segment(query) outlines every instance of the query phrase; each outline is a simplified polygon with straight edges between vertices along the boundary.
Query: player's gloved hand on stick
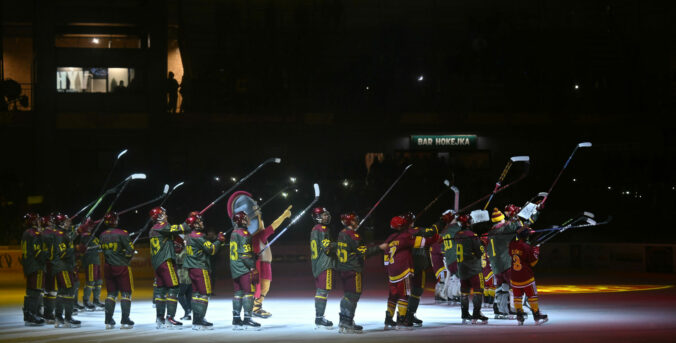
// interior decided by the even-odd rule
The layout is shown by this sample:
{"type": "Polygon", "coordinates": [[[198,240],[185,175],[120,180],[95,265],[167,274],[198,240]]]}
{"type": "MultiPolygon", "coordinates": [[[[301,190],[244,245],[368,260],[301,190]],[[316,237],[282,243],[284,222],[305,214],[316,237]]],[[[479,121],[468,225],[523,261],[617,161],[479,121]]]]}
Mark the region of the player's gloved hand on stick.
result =
{"type": "Polygon", "coordinates": [[[222,243],[224,243],[226,238],[224,232],[219,232],[218,235],[217,239],[222,243]]]}

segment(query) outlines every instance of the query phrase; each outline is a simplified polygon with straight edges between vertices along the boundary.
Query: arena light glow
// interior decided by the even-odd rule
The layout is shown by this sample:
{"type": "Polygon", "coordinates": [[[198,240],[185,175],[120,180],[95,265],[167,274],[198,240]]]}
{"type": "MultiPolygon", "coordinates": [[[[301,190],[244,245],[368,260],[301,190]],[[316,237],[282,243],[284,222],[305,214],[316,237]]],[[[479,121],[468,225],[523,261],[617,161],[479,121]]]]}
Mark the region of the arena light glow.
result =
{"type": "Polygon", "coordinates": [[[621,292],[644,291],[656,290],[672,288],[674,285],[537,285],[538,293],[551,294],[572,294],[595,293],[614,293],[621,292]]]}

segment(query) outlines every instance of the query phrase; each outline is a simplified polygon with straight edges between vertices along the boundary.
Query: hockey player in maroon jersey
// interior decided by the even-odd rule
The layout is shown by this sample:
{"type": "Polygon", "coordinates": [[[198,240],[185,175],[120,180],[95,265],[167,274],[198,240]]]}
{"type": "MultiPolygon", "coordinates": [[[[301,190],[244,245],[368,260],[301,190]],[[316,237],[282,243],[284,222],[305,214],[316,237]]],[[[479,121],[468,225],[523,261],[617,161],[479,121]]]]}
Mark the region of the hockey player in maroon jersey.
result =
{"type": "Polygon", "coordinates": [[[412,314],[407,312],[408,304],[408,297],[410,294],[410,279],[413,274],[413,266],[411,249],[424,247],[426,242],[424,237],[420,236],[414,237],[408,230],[410,223],[407,217],[403,215],[399,215],[392,218],[390,222],[390,228],[396,231],[387,238],[384,244],[387,244],[384,256],[384,264],[386,268],[389,280],[389,293],[385,318],[385,329],[400,327],[401,328],[413,328],[412,314]],[[398,310],[398,319],[396,323],[393,319],[396,307],[398,310]]]}
{"type": "Polygon", "coordinates": [[[47,324],[55,324],[54,312],[57,295],[57,285],[52,263],[54,254],[52,247],[56,231],[53,223],[48,216],[45,216],[40,218],[41,227],[43,228],[42,235],[42,241],[43,249],[46,253],[45,260],[45,269],[44,290],[45,294],[43,298],[43,317],[47,324]]]}
{"type": "Polygon", "coordinates": [[[511,281],[511,285],[514,295],[514,306],[516,310],[516,317],[519,325],[523,325],[524,321],[524,313],[522,305],[522,298],[525,293],[530,307],[533,314],[533,318],[538,325],[548,321],[548,315],[540,313],[539,309],[537,289],[534,277],[533,267],[538,263],[539,250],[538,246],[533,247],[527,243],[528,238],[533,232],[529,227],[522,227],[517,232],[517,237],[510,242],[509,247],[509,253],[512,260],[511,281]]]}

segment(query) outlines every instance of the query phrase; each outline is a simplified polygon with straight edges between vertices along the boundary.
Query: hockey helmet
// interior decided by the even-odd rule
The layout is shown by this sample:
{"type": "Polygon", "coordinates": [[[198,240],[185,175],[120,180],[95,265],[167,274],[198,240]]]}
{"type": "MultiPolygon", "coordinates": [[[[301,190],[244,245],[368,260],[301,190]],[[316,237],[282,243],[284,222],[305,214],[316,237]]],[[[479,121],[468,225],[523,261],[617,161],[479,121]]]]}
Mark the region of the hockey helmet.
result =
{"type": "Polygon", "coordinates": [[[236,191],[229,197],[227,207],[229,217],[233,218],[233,225],[237,224],[234,220],[234,213],[243,212],[248,216],[249,221],[246,229],[253,235],[259,228],[259,207],[257,203],[253,198],[251,194],[245,191],[236,191]]]}
{"type": "Polygon", "coordinates": [[[40,219],[39,215],[35,213],[29,212],[30,213],[26,213],[23,217],[25,227],[35,227],[39,225],[39,219],[40,219]]]}
{"type": "Polygon", "coordinates": [[[317,207],[312,210],[312,218],[318,223],[325,224],[329,224],[331,219],[330,213],[329,212],[326,208],[322,207],[317,207]]]}
{"type": "Polygon", "coordinates": [[[194,229],[203,227],[202,218],[198,211],[194,211],[190,213],[188,217],[185,221],[187,225],[194,229]]]}
{"type": "Polygon", "coordinates": [[[341,219],[341,223],[345,226],[356,226],[359,220],[359,218],[357,214],[353,212],[348,212],[350,213],[341,214],[340,219],[341,219]]]}
{"type": "Polygon", "coordinates": [[[238,211],[232,218],[233,223],[234,223],[236,228],[246,228],[249,223],[249,219],[247,215],[244,211],[238,211]]]}
{"type": "Polygon", "coordinates": [[[393,229],[398,231],[406,228],[409,226],[408,219],[403,215],[400,215],[393,217],[390,222],[390,227],[393,229]]]}
{"type": "Polygon", "coordinates": [[[106,226],[111,227],[117,226],[119,218],[118,214],[115,212],[109,212],[105,214],[103,219],[106,226]]]}
{"type": "Polygon", "coordinates": [[[507,215],[507,217],[511,217],[515,215],[521,211],[521,207],[519,207],[513,204],[509,204],[505,206],[504,211],[505,215],[507,215]]]}
{"type": "Polygon", "coordinates": [[[158,220],[162,214],[165,214],[166,216],[166,209],[160,206],[161,207],[156,207],[150,210],[149,215],[152,220],[158,220]]]}

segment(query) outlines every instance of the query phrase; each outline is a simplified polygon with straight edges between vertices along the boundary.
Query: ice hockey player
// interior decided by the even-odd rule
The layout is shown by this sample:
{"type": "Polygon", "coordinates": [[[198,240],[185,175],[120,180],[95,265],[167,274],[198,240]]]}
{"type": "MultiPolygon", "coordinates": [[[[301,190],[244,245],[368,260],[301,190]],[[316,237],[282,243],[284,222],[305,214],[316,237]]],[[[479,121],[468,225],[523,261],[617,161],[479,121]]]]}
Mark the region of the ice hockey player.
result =
{"type": "Polygon", "coordinates": [[[213,329],[213,324],[207,321],[205,317],[210,297],[212,293],[212,285],[210,277],[211,269],[211,262],[210,258],[216,254],[225,240],[225,233],[219,232],[217,241],[212,242],[205,237],[202,216],[196,210],[186,219],[186,223],[190,226],[193,231],[185,236],[186,248],[185,246],[186,255],[183,261],[183,267],[188,269],[190,278],[192,285],[192,302],[191,307],[193,311],[192,322],[192,330],[209,330],[213,329]]]}
{"type": "Polygon", "coordinates": [[[40,217],[40,224],[43,229],[41,236],[42,238],[43,249],[45,252],[45,275],[44,288],[45,286],[43,301],[43,317],[47,324],[55,324],[54,312],[57,293],[57,287],[56,278],[53,269],[53,252],[52,247],[56,232],[53,222],[49,216],[40,217]]]}
{"type": "Polygon", "coordinates": [[[55,328],[63,327],[67,328],[80,327],[81,322],[72,318],[75,299],[74,279],[78,276],[73,272],[75,265],[75,251],[73,242],[70,238],[68,233],[71,228],[71,221],[67,216],[59,213],[56,213],[49,216],[55,229],[54,238],[51,245],[52,271],[56,279],[58,290],[55,305],[55,328]]]}
{"type": "Polygon", "coordinates": [[[384,258],[384,263],[389,279],[389,292],[385,317],[385,330],[397,328],[404,329],[409,329],[413,327],[413,322],[412,313],[408,311],[408,298],[411,288],[410,279],[413,275],[412,249],[425,247],[426,239],[421,236],[412,236],[409,230],[411,224],[408,216],[403,215],[399,215],[392,218],[390,222],[390,228],[396,231],[387,238],[384,244],[386,244],[384,258]],[[393,319],[396,308],[398,316],[396,323],[393,319]]]}
{"type": "MultiPolygon", "coordinates": [[[[424,291],[426,275],[426,271],[431,267],[429,247],[414,248],[412,249],[414,273],[411,279],[411,292],[408,301],[408,308],[407,312],[409,312],[414,326],[419,328],[424,322],[415,316],[420,302],[420,298],[424,291]]],[[[410,211],[407,215],[410,226],[408,230],[415,237],[423,237],[429,240],[439,233],[446,223],[441,219],[434,224],[428,227],[419,227],[414,225],[416,217],[410,211]]]]}
{"type": "Polygon", "coordinates": [[[461,281],[461,311],[462,323],[464,324],[470,321],[474,324],[480,323],[485,325],[488,319],[481,312],[483,293],[483,275],[481,265],[481,257],[484,252],[483,247],[478,236],[469,228],[464,228],[457,232],[453,239],[456,249],[456,257],[458,265],[458,276],[461,281]],[[472,290],[474,295],[472,299],[473,307],[473,314],[469,315],[469,297],[472,290]]]}
{"type": "MultiPolygon", "coordinates": [[[[191,320],[192,306],[191,308],[192,294],[192,283],[189,274],[189,270],[184,265],[185,258],[187,254],[187,244],[182,236],[176,236],[174,239],[174,248],[177,255],[176,262],[176,269],[179,281],[179,286],[178,301],[184,311],[184,315],[180,320],[191,320]]],[[[187,217],[190,218],[191,214],[187,217]]]]}
{"type": "Polygon", "coordinates": [[[233,215],[231,219],[235,226],[230,238],[229,248],[230,250],[230,269],[234,287],[233,310],[233,320],[232,322],[233,330],[261,330],[261,325],[251,319],[253,308],[253,299],[255,289],[253,285],[258,275],[256,269],[255,258],[252,252],[252,237],[247,228],[249,224],[249,218],[244,211],[239,211],[233,215]],[[243,309],[244,317],[242,320],[241,313],[243,309]]]}
{"type": "Polygon", "coordinates": [[[256,288],[253,311],[254,316],[262,318],[268,318],[272,314],[262,308],[263,302],[269,291],[271,282],[272,272],[271,270],[272,256],[270,248],[265,248],[268,243],[268,239],[281,224],[283,221],[291,216],[291,205],[276,220],[266,227],[261,216],[260,211],[256,211],[258,225],[258,229],[253,235],[252,241],[254,253],[258,256],[256,263],[256,267],[258,274],[258,282],[255,283],[256,288]]]}
{"type": "Polygon", "coordinates": [[[99,253],[101,252],[99,238],[95,237],[91,238],[91,231],[95,225],[91,219],[87,218],[78,228],[79,240],[78,249],[81,254],[81,265],[86,274],[85,278],[86,282],[83,291],[83,303],[85,310],[90,311],[104,309],[104,305],[100,301],[100,297],[102,286],[100,259],[99,253]],[[90,295],[94,301],[89,303],[90,295]]]}
{"type": "MultiPolygon", "coordinates": [[[[446,267],[448,271],[448,276],[445,285],[447,298],[456,303],[460,303],[460,280],[458,277],[458,266],[455,246],[453,238],[457,232],[463,228],[469,226],[469,216],[465,214],[453,218],[440,234],[441,238],[443,242],[442,246],[442,250],[446,267]]],[[[443,215],[448,215],[451,210],[447,210],[443,215]]]]}
{"type": "Polygon", "coordinates": [[[511,261],[509,254],[509,243],[515,236],[517,231],[522,225],[520,221],[512,219],[506,221],[503,213],[497,208],[495,208],[491,214],[491,221],[493,225],[487,235],[487,249],[486,254],[489,259],[491,268],[493,272],[494,282],[496,290],[495,297],[495,302],[497,309],[495,312],[495,319],[510,319],[509,306],[510,275],[511,261]]]}
{"type": "MultiPolygon", "coordinates": [[[[435,286],[435,302],[442,303],[449,301],[448,294],[448,287],[446,283],[450,276],[447,265],[445,261],[444,250],[444,244],[451,245],[452,247],[452,237],[450,234],[448,242],[444,241],[442,233],[457,222],[456,216],[454,210],[447,210],[442,214],[442,218],[444,221],[443,229],[431,239],[427,240],[430,247],[430,261],[432,265],[432,269],[437,280],[437,284],[435,286]]],[[[457,273],[457,263],[452,267],[455,267],[453,273],[457,273]]],[[[453,255],[453,262],[455,262],[455,255],[453,255]]]]}
{"type": "Polygon", "coordinates": [[[134,254],[134,248],[131,242],[127,231],[122,229],[118,228],[118,215],[114,212],[109,212],[104,217],[104,224],[107,228],[100,236],[100,244],[104,257],[104,275],[106,283],[107,296],[105,300],[105,317],[104,321],[106,329],[110,329],[114,328],[116,323],[113,318],[118,293],[120,296],[121,314],[120,329],[133,329],[134,323],[129,317],[130,313],[132,292],[134,288],[133,283],[133,276],[130,264],[132,258],[134,254]]]}
{"type": "Polygon", "coordinates": [[[353,320],[358,301],[362,292],[362,273],[364,264],[366,257],[386,248],[384,243],[379,246],[368,247],[362,244],[360,235],[356,231],[359,219],[355,213],[351,212],[340,216],[344,229],[339,233],[336,250],[337,262],[336,269],[339,273],[339,276],[343,287],[344,295],[340,303],[340,310],[339,333],[361,333],[363,329],[361,325],[356,325],[353,320]]]}
{"type": "Polygon", "coordinates": [[[488,248],[488,240],[487,233],[481,234],[481,241],[484,249],[484,253],[481,260],[483,276],[484,280],[484,307],[493,308],[496,319],[499,319],[499,312],[497,306],[494,301],[495,295],[495,283],[493,272],[489,261],[486,252],[488,248]]]}
{"type": "Polygon", "coordinates": [[[315,328],[320,328],[333,329],[333,323],[324,317],[328,295],[333,287],[333,275],[335,267],[336,247],[336,243],[331,241],[328,225],[330,224],[331,216],[328,210],[322,207],[315,207],[312,212],[312,218],[316,223],[311,231],[310,237],[311,257],[312,271],[315,282],[316,291],[315,296],[315,328]]]}
{"type": "Polygon", "coordinates": [[[176,255],[174,247],[174,239],[177,235],[182,234],[189,233],[190,229],[188,225],[184,223],[177,225],[170,225],[167,220],[166,210],[161,207],[155,207],[150,212],[150,216],[154,223],[149,233],[150,241],[150,252],[152,265],[155,272],[155,277],[157,286],[154,291],[154,296],[156,304],[156,324],[157,328],[182,328],[182,323],[176,320],[175,316],[178,303],[179,283],[176,271],[176,255]]]}
{"type": "Polygon", "coordinates": [[[512,261],[511,280],[511,284],[514,294],[514,306],[516,310],[516,318],[519,325],[523,325],[524,321],[524,313],[522,303],[522,297],[525,294],[533,315],[536,326],[548,321],[548,316],[539,312],[538,296],[533,269],[538,262],[539,250],[538,246],[532,247],[528,242],[529,236],[534,232],[529,228],[525,226],[517,230],[517,237],[510,242],[509,247],[509,252],[512,261]]]}
{"type": "Polygon", "coordinates": [[[22,256],[21,260],[26,281],[26,293],[23,306],[24,322],[26,326],[44,326],[45,320],[38,315],[40,296],[44,287],[44,264],[45,252],[42,248],[42,244],[39,221],[40,221],[39,215],[32,213],[26,213],[23,218],[25,230],[22,236],[21,242],[22,256]]]}

